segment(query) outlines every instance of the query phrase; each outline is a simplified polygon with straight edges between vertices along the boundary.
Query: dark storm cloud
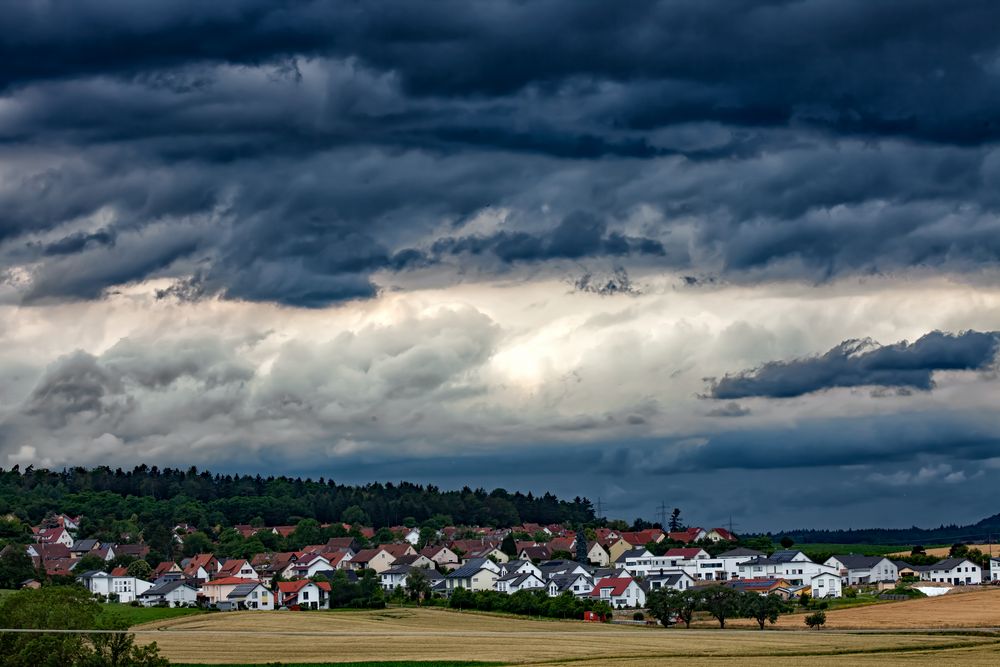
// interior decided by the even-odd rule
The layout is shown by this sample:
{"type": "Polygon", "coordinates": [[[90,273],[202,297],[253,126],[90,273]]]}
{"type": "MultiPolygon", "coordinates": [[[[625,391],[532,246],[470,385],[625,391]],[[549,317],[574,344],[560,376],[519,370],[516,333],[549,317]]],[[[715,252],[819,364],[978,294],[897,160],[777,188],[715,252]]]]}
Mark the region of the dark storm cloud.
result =
{"type": "Polygon", "coordinates": [[[930,390],[934,385],[933,376],[936,371],[958,371],[985,370],[996,358],[1000,333],[968,331],[958,334],[931,332],[911,343],[903,342],[881,347],[869,339],[845,341],[821,356],[794,360],[769,362],[756,369],[726,376],[710,385],[710,398],[726,400],[754,397],[789,398],[833,388],[867,386],[930,390]]]}
{"type": "Polygon", "coordinates": [[[15,287],[24,302],[96,298],[121,285],[157,277],[177,281],[161,293],[193,299],[210,295],[311,307],[377,295],[376,274],[446,264],[458,276],[509,270],[515,265],[600,258],[740,282],[780,279],[822,281],[853,274],[891,274],[922,266],[941,272],[971,273],[1000,260],[1000,125],[1000,39],[993,28],[1000,14],[993,2],[884,2],[635,2],[614,9],[566,0],[435,3],[421,8],[395,0],[367,3],[228,1],[157,4],[112,0],[12,4],[0,16],[0,152],[11,171],[0,174],[0,266],[21,267],[15,287]],[[508,211],[504,223],[467,232],[458,224],[489,208],[508,211]]]}
{"type": "Polygon", "coordinates": [[[356,57],[376,68],[398,72],[408,91],[416,94],[497,96],[532,85],[547,86],[575,78],[657,83],[641,91],[647,103],[613,108],[609,121],[640,128],[703,118],[744,125],[781,124],[793,118],[838,130],[910,135],[949,141],[976,142],[1000,133],[993,111],[997,102],[995,4],[987,1],[956,2],[945,8],[933,1],[868,3],[863,1],[755,2],[639,1],[609,11],[606,6],[560,0],[536,2],[442,2],[420,7],[398,0],[369,3],[276,3],[259,0],[232,0],[216,3],[183,2],[162,6],[106,0],[82,0],[14,5],[4,11],[0,57],[5,63],[3,81],[10,85],[41,79],[107,73],[129,74],[189,62],[228,62],[252,64],[297,54],[356,57]]]}

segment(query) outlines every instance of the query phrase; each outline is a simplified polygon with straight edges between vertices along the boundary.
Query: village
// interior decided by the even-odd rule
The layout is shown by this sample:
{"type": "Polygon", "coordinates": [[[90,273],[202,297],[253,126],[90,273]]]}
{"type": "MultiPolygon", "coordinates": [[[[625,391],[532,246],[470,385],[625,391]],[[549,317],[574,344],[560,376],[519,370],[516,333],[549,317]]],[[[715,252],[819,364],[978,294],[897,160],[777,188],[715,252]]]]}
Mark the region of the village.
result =
{"type": "MultiPolygon", "coordinates": [[[[860,587],[886,592],[905,581],[932,594],[956,587],[1000,582],[1000,558],[990,558],[988,570],[965,557],[943,558],[934,563],[913,564],[886,556],[836,554],[819,563],[794,548],[779,548],[769,553],[740,545],[740,538],[725,528],[692,527],[670,532],[657,527],[631,531],[599,527],[580,533],[561,525],[524,524],[507,529],[447,526],[435,531],[405,526],[389,527],[392,541],[377,541],[388,531],[344,524],[339,532],[351,533],[289,551],[266,551],[244,558],[222,557],[206,551],[174,560],[146,563],[151,551],[144,543],[108,543],[76,537],[82,518],[56,514],[46,525],[32,528],[34,541],[25,548],[40,576],[23,582],[21,587],[41,587],[46,579],[78,582],[102,601],[149,607],[200,607],[218,610],[316,610],[333,608],[332,582],[374,582],[386,598],[417,590],[419,598],[447,600],[460,591],[490,591],[510,595],[526,590],[605,604],[616,611],[645,609],[648,594],[657,590],[685,591],[713,585],[790,600],[841,598],[860,587]]],[[[236,526],[243,538],[266,534],[285,539],[295,534],[296,526],[236,526]]],[[[195,528],[184,523],[174,527],[174,538],[180,547],[195,528]]]]}

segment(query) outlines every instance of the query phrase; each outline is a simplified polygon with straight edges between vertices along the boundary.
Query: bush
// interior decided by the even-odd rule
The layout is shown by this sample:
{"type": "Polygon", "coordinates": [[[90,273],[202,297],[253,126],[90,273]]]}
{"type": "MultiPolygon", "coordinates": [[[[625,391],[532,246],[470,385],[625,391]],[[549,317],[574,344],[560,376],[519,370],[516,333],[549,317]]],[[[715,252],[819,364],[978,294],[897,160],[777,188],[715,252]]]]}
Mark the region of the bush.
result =
{"type": "Polygon", "coordinates": [[[644,614],[638,611],[633,614],[633,620],[638,621],[644,621],[645,619],[644,614]]]}
{"type": "Polygon", "coordinates": [[[818,629],[826,623],[826,615],[824,611],[818,611],[805,617],[804,622],[809,628],[818,629]]]}
{"type": "Polygon", "coordinates": [[[843,589],[843,593],[844,597],[852,599],[856,598],[858,594],[858,590],[856,588],[848,586],[843,589]]]}

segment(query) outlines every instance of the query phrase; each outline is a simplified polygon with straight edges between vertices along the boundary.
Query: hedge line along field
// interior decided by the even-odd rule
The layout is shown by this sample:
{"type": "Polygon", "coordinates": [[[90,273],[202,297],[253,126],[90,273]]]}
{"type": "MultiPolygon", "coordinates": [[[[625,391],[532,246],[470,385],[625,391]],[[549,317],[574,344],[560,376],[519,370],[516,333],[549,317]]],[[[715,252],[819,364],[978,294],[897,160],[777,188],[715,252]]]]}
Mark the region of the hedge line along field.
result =
{"type": "Polygon", "coordinates": [[[777,659],[834,658],[841,664],[858,664],[856,659],[877,654],[883,666],[889,656],[910,659],[923,654],[939,656],[960,649],[975,664],[977,650],[995,661],[1000,637],[939,634],[844,634],[829,632],[795,632],[740,630],[689,630],[600,625],[580,622],[524,620],[436,609],[402,609],[345,613],[303,612],[254,612],[218,613],[167,620],[135,627],[137,642],[156,641],[165,657],[176,663],[213,664],[370,662],[427,662],[475,660],[514,665],[646,665],[679,658],[687,664],[771,664],[777,659]]]}

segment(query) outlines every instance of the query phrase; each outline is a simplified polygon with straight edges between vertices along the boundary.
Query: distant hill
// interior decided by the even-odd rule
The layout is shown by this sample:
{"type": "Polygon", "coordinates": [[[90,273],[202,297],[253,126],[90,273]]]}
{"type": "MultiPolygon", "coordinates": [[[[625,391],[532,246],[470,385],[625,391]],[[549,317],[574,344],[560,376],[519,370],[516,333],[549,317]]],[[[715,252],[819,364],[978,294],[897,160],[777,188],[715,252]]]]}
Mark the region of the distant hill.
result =
{"type": "Polygon", "coordinates": [[[797,543],[873,544],[909,546],[916,545],[986,542],[1000,538],[1000,514],[996,514],[970,525],[943,525],[937,528],[925,529],[916,527],[901,529],[813,530],[806,529],[777,532],[770,534],[779,539],[784,536],[788,536],[797,543]]]}

